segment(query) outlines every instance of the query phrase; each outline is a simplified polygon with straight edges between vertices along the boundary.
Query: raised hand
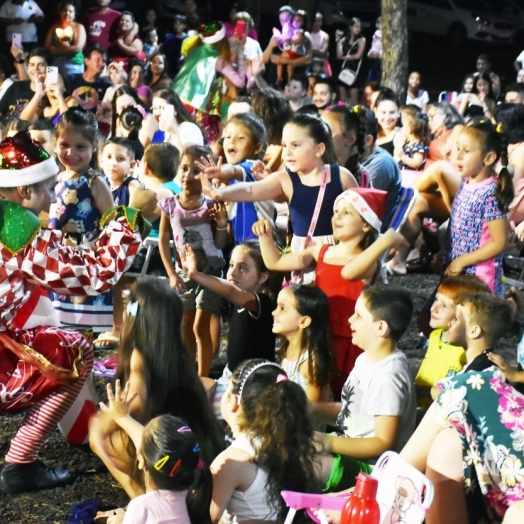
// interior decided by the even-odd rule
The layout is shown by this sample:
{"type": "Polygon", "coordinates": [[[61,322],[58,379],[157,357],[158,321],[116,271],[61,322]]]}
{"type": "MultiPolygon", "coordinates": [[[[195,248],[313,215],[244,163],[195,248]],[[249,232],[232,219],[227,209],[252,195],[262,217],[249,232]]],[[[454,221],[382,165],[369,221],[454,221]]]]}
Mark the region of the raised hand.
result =
{"type": "Polygon", "coordinates": [[[267,237],[272,238],[273,233],[273,229],[271,224],[269,220],[264,219],[258,221],[253,224],[252,229],[253,233],[258,237],[267,237]]]}
{"type": "Polygon", "coordinates": [[[216,180],[221,182],[221,169],[223,162],[221,156],[216,163],[210,154],[207,158],[201,156],[201,162],[195,160],[195,164],[208,179],[216,180]]]}
{"type": "Polygon", "coordinates": [[[112,420],[116,422],[120,419],[129,415],[130,406],[138,394],[136,391],[131,397],[129,393],[130,389],[130,382],[127,382],[123,391],[121,389],[120,379],[115,382],[115,392],[113,395],[113,388],[111,384],[107,385],[108,402],[109,406],[100,401],[100,407],[102,411],[109,416],[112,420]]]}
{"type": "Polygon", "coordinates": [[[184,271],[190,279],[194,273],[197,272],[197,261],[196,256],[193,250],[189,244],[185,244],[184,248],[179,255],[181,260],[181,264],[184,271]]]}
{"type": "Polygon", "coordinates": [[[263,179],[271,173],[270,169],[262,162],[262,161],[258,160],[252,164],[252,170],[251,172],[256,181],[263,179]]]}

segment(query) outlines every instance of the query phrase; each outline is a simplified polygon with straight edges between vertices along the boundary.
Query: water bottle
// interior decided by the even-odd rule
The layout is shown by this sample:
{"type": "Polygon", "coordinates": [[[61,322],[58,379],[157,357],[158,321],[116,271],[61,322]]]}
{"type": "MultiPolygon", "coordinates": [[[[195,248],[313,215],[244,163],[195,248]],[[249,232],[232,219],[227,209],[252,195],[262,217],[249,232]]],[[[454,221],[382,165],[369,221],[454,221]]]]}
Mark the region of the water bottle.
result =
{"type": "Polygon", "coordinates": [[[341,524],[379,524],[380,518],[380,511],[379,506],[376,500],[376,496],[378,487],[378,481],[374,478],[366,473],[360,472],[358,476],[355,488],[353,493],[346,502],[342,511],[342,515],[341,524]]]}

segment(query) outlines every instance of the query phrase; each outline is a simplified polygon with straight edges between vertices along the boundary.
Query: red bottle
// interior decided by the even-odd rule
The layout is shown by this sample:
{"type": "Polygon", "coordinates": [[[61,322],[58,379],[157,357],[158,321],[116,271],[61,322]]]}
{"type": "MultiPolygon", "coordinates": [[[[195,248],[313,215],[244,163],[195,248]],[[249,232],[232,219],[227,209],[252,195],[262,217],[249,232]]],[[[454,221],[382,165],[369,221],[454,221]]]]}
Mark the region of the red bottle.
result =
{"type": "Polygon", "coordinates": [[[353,493],[346,502],[342,511],[342,515],[341,524],[379,524],[380,518],[380,510],[376,498],[378,483],[376,479],[365,473],[360,472],[358,476],[355,488],[353,493]]]}

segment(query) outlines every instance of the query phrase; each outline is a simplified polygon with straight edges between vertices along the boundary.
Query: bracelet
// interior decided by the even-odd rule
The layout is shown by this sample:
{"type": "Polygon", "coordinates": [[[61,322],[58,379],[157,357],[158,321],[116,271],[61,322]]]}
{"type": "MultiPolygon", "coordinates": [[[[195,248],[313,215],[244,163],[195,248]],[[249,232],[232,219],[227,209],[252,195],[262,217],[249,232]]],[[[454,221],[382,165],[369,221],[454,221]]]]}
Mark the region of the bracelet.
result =
{"type": "Polygon", "coordinates": [[[25,63],[25,59],[22,58],[22,59],[15,60],[15,61],[17,64],[21,64],[25,63]]]}
{"type": "Polygon", "coordinates": [[[216,227],[216,230],[219,231],[225,231],[229,228],[228,227],[227,225],[223,228],[216,227]]]}

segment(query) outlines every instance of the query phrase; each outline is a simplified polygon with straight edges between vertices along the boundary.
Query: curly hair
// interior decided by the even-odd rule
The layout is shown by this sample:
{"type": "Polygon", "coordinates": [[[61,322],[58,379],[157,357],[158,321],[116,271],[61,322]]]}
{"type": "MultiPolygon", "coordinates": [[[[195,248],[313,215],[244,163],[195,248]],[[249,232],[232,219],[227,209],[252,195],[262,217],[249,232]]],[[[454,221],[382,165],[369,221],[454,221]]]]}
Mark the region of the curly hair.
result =
{"type": "Polygon", "coordinates": [[[231,379],[233,394],[240,395],[239,430],[246,434],[251,441],[256,453],[255,460],[260,467],[267,471],[268,481],[269,502],[278,509],[282,520],[287,512],[280,495],[281,490],[289,490],[310,493],[318,493],[321,487],[318,477],[319,465],[315,459],[316,453],[313,441],[313,427],[310,419],[307,400],[304,390],[297,384],[286,379],[277,381],[277,378],[286,378],[285,373],[277,364],[261,359],[252,359],[243,362],[237,367],[231,379]]]}

